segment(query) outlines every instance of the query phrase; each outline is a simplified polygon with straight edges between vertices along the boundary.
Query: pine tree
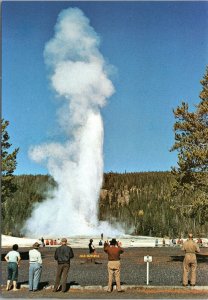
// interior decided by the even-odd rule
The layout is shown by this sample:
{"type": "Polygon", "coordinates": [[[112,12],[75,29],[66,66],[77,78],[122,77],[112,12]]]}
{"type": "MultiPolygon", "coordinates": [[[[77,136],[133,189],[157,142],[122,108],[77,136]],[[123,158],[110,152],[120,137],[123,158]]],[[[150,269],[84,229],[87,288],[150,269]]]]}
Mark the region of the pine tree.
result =
{"type": "Polygon", "coordinates": [[[2,162],[1,169],[2,173],[1,186],[1,191],[2,211],[2,215],[4,219],[7,201],[9,201],[12,197],[12,196],[16,189],[16,186],[14,182],[14,178],[13,173],[16,168],[17,163],[16,160],[17,154],[19,150],[19,148],[13,149],[15,150],[10,153],[9,154],[9,150],[12,145],[9,141],[10,137],[7,131],[7,126],[9,125],[9,121],[5,121],[3,118],[1,121],[1,128],[2,132],[1,141],[1,164],[2,162]]]}
{"type": "Polygon", "coordinates": [[[202,90],[199,96],[201,100],[194,110],[190,113],[188,104],[184,102],[174,110],[174,114],[177,121],[174,125],[175,137],[175,143],[170,151],[178,150],[178,167],[172,168],[172,173],[175,178],[175,185],[174,185],[171,197],[174,208],[180,208],[184,215],[195,218],[198,215],[200,215],[201,224],[205,223],[208,219],[208,67],[207,67],[205,76],[201,82],[202,86],[202,90]]]}

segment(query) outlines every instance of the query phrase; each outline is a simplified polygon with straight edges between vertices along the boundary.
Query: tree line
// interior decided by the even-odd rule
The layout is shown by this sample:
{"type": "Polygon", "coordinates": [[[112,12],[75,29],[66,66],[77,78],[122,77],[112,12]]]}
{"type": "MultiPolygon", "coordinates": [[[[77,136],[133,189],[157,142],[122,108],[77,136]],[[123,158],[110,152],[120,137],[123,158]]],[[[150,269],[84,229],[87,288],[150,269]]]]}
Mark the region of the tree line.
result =
{"type": "MultiPolygon", "coordinates": [[[[98,204],[98,217],[100,221],[107,221],[111,224],[117,226],[119,223],[126,233],[138,235],[163,236],[176,237],[186,235],[190,229],[197,235],[205,235],[208,230],[208,225],[206,222],[202,224],[200,210],[196,215],[187,217],[181,212],[172,209],[169,202],[170,191],[174,181],[173,175],[169,172],[146,172],[142,173],[127,173],[123,174],[115,173],[110,173],[104,174],[103,183],[98,204]]],[[[57,185],[51,176],[45,175],[20,175],[14,177],[14,183],[17,188],[12,198],[5,207],[5,216],[2,222],[2,229],[3,233],[17,236],[21,236],[21,229],[28,217],[30,217],[35,204],[44,201],[48,195],[57,185]]]]}
{"type": "Polygon", "coordinates": [[[20,175],[13,177],[13,183],[16,187],[16,191],[13,193],[13,197],[8,201],[7,201],[2,204],[4,208],[4,216],[2,219],[2,233],[17,236],[21,236],[21,229],[27,219],[31,216],[34,206],[38,203],[43,201],[48,197],[49,191],[56,187],[56,184],[52,177],[45,175],[20,175]]]}
{"type": "Polygon", "coordinates": [[[208,228],[208,224],[205,222],[201,222],[201,212],[199,211],[193,216],[186,216],[182,210],[175,210],[170,206],[171,192],[175,180],[173,174],[170,172],[146,172],[142,173],[137,173],[117,174],[113,173],[105,174],[103,186],[99,203],[100,207],[99,216],[100,220],[107,220],[113,224],[120,222],[127,233],[133,234],[155,236],[167,236],[171,237],[184,236],[191,230],[198,235],[206,235],[208,228]]]}

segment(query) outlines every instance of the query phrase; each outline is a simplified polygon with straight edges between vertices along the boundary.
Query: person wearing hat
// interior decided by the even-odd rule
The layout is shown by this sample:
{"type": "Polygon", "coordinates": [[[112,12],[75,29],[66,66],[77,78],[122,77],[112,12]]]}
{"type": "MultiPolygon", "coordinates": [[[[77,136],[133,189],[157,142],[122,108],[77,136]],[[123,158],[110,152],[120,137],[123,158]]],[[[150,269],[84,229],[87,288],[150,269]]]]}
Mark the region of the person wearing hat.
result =
{"type": "Polygon", "coordinates": [[[38,249],[40,245],[37,241],[33,245],[33,249],[29,251],[29,291],[37,291],[38,289],[38,284],[39,284],[42,271],[42,260],[40,251],[38,249]]]}
{"type": "Polygon", "coordinates": [[[112,290],[113,276],[115,276],[115,279],[118,293],[124,291],[121,289],[120,280],[120,253],[121,255],[124,251],[118,244],[115,238],[110,241],[110,245],[107,241],[105,241],[104,246],[104,250],[108,255],[108,276],[109,274],[108,283],[108,287],[107,291],[110,292],[112,292],[112,290]]]}
{"type": "Polygon", "coordinates": [[[70,259],[71,259],[75,256],[71,247],[67,246],[67,240],[66,238],[62,238],[61,242],[61,246],[56,249],[54,257],[57,262],[58,262],[56,278],[54,287],[53,291],[56,292],[58,291],[59,284],[62,278],[62,292],[66,292],[66,284],[68,273],[70,266],[70,259]]]}
{"type": "Polygon", "coordinates": [[[183,286],[188,286],[188,274],[191,269],[190,280],[190,284],[191,286],[195,286],[196,282],[196,274],[197,264],[196,253],[199,253],[200,251],[199,247],[193,240],[193,235],[194,234],[190,233],[188,235],[188,240],[185,242],[184,243],[181,249],[185,251],[185,255],[183,263],[183,286]]]}

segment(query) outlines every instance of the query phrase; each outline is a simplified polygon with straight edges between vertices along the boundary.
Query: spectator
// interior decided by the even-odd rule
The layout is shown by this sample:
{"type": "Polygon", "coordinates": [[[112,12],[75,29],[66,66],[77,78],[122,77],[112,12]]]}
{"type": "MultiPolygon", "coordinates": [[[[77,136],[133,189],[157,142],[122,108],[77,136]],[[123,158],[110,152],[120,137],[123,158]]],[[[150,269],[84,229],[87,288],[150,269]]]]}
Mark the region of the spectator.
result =
{"type": "Polygon", "coordinates": [[[67,240],[66,238],[62,238],[61,242],[61,246],[56,249],[54,257],[55,259],[58,263],[57,269],[57,273],[54,287],[53,291],[56,292],[58,291],[59,284],[62,278],[62,292],[66,292],[66,284],[68,273],[70,266],[70,259],[71,259],[75,256],[71,247],[67,246],[67,240]]]}
{"type": "Polygon", "coordinates": [[[45,247],[44,238],[42,237],[41,239],[42,247],[45,247]]]}
{"type": "Polygon", "coordinates": [[[102,246],[102,240],[99,241],[99,246],[102,246]]]}
{"type": "MultiPolygon", "coordinates": [[[[90,242],[88,246],[89,248],[89,252],[91,256],[92,254],[92,257],[95,253],[96,254],[95,248],[93,243],[93,239],[90,239],[90,242]]],[[[95,264],[95,258],[91,258],[91,262],[94,262],[95,264]]]]}
{"type": "Polygon", "coordinates": [[[109,277],[108,282],[108,292],[112,292],[112,288],[113,276],[115,276],[115,279],[117,287],[117,291],[119,292],[123,292],[122,288],[121,290],[120,279],[120,254],[121,254],[125,251],[119,246],[118,245],[116,239],[112,239],[112,241],[110,241],[110,245],[107,241],[104,243],[104,250],[108,255],[108,273],[109,277]]]}
{"type": "Polygon", "coordinates": [[[198,238],[197,241],[197,245],[198,243],[200,247],[201,245],[202,247],[203,243],[201,238],[198,238]]]}
{"type": "Polygon", "coordinates": [[[20,259],[21,261],[20,253],[16,250],[18,250],[18,245],[16,244],[14,244],[12,248],[12,251],[9,251],[7,255],[5,257],[6,262],[7,260],[8,266],[8,277],[6,289],[8,292],[11,287],[13,281],[13,290],[16,291],[17,291],[18,270],[20,259]]]}
{"type": "Polygon", "coordinates": [[[184,243],[181,249],[185,251],[185,257],[183,263],[183,286],[187,286],[188,284],[188,274],[191,269],[190,284],[191,286],[195,286],[196,282],[196,270],[197,266],[196,253],[200,252],[199,246],[193,241],[193,235],[190,233],[188,236],[188,240],[185,242],[184,243]]]}
{"type": "Polygon", "coordinates": [[[33,246],[33,250],[30,250],[29,253],[29,291],[34,291],[34,292],[38,290],[38,284],[39,284],[42,271],[42,261],[41,254],[38,249],[40,245],[37,241],[33,246]]]}
{"type": "Polygon", "coordinates": [[[93,244],[93,239],[90,239],[90,242],[88,246],[89,246],[89,253],[92,254],[95,252],[95,248],[93,244]]]}
{"type": "Polygon", "coordinates": [[[164,247],[165,247],[166,243],[165,245],[165,239],[164,237],[162,242],[164,247]]]}

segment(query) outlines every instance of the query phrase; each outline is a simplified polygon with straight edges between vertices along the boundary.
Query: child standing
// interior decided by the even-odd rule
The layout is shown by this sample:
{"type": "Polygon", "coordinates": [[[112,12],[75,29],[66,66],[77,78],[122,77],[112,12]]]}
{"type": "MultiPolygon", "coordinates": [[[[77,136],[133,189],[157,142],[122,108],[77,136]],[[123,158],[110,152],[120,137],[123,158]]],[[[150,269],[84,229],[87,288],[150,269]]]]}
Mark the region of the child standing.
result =
{"type": "Polygon", "coordinates": [[[21,259],[20,254],[17,250],[18,250],[18,245],[16,244],[14,244],[12,248],[12,251],[9,251],[7,255],[5,257],[6,262],[7,260],[8,266],[8,277],[6,290],[8,291],[10,288],[13,281],[13,290],[16,291],[17,291],[17,287],[18,271],[19,263],[21,259]]]}

